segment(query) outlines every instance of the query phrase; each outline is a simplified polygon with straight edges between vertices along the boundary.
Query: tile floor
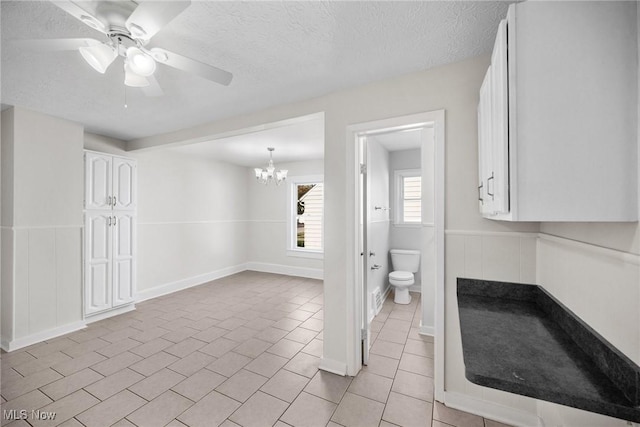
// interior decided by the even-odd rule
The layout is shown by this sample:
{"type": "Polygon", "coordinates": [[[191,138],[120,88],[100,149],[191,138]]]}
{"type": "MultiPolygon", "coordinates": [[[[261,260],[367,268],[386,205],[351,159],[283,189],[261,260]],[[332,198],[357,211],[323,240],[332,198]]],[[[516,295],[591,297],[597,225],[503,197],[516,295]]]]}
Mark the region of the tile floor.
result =
{"type": "Polygon", "coordinates": [[[323,341],[322,281],[254,272],[244,272],[211,283],[140,303],[135,311],[90,324],[86,329],[1,356],[2,426],[20,427],[61,425],[65,427],[136,426],[143,427],[172,426],[358,426],[496,427],[504,425],[452,409],[433,401],[433,344],[431,339],[417,334],[419,295],[408,306],[395,305],[390,296],[372,324],[372,342],[370,362],[356,377],[343,377],[317,370],[323,341]],[[26,410],[27,420],[20,419],[20,412],[4,412],[11,410],[26,410]],[[32,410],[40,410],[40,419],[33,417],[32,410]],[[55,413],[55,419],[46,419],[49,413],[55,413]]]}

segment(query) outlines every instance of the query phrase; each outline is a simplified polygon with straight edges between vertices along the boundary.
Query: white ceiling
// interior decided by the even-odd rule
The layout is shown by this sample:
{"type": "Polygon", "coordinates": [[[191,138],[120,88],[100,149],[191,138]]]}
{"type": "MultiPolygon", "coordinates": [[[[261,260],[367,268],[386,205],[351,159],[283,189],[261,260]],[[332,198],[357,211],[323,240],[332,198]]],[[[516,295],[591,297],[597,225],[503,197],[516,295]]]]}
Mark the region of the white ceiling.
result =
{"type": "Polygon", "coordinates": [[[404,130],[384,133],[382,134],[374,135],[367,137],[380,144],[389,152],[416,149],[421,148],[422,141],[421,137],[422,129],[412,129],[408,130],[404,130]]]}
{"type": "Polygon", "coordinates": [[[205,159],[217,160],[248,167],[264,167],[268,163],[269,157],[268,147],[274,147],[273,157],[276,167],[286,162],[324,159],[324,122],[323,117],[316,115],[297,119],[293,124],[289,123],[285,125],[273,124],[270,129],[247,133],[211,141],[196,143],[170,148],[168,150],[205,159]]]}
{"type": "Polygon", "coordinates": [[[41,52],[21,51],[7,42],[13,39],[25,39],[102,36],[47,1],[3,1],[1,5],[2,79],[1,104],[20,106],[84,124],[88,131],[126,140],[164,133],[284,103],[310,98],[348,87],[417,71],[490,52],[499,20],[505,16],[508,2],[496,1],[411,1],[405,2],[327,1],[196,1],[154,37],[148,47],[159,46],[233,72],[234,79],[228,88],[159,64],[156,76],[165,93],[163,97],[147,98],[137,89],[126,90],[128,108],[124,109],[125,89],[121,63],[114,63],[104,75],[97,73],[75,52],[41,52]]]}

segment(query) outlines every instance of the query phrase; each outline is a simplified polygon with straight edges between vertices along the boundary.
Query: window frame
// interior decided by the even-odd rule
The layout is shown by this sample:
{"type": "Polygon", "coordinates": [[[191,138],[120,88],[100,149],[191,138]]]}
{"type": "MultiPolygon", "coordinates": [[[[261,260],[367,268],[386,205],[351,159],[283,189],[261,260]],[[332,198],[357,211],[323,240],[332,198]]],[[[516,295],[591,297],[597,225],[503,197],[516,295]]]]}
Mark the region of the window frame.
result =
{"type": "Polygon", "coordinates": [[[404,178],[416,177],[420,177],[422,185],[422,169],[399,169],[394,171],[395,207],[394,226],[407,227],[421,227],[424,219],[424,207],[422,204],[424,197],[423,191],[421,191],[420,199],[421,203],[420,216],[420,220],[416,222],[405,222],[404,219],[404,178]]]}
{"type": "Polygon", "coordinates": [[[324,176],[322,175],[309,175],[305,176],[296,176],[287,178],[287,220],[286,224],[287,230],[287,256],[305,258],[320,259],[324,259],[324,236],[325,212],[324,176]],[[297,215],[293,212],[297,212],[297,190],[297,186],[303,184],[317,184],[319,183],[323,184],[322,226],[322,249],[309,249],[297,247],[297,215]]]}

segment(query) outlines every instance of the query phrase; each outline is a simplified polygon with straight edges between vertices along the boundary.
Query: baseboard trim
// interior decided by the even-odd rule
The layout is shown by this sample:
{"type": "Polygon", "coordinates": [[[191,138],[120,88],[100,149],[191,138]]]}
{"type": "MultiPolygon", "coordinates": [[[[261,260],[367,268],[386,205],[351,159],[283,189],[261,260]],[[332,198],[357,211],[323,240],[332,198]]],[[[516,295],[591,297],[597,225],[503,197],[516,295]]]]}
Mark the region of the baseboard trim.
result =
{"type": "Polygon", "coordinates": [[[346,376],[347,372],[347,367],[346,363],[340,362],[332,359],[328,359],[323,357],[320,361],[319,368],[321,370],[342,376],[346,376]]]}
{"type": "Polygon", "coordinates": [[[130,304],[120,307],[106,311],[91,315],[85,316],[85,322],[88,324],[118,315],[126,313],[135,309],[135,303],[130,303],[130,304]]]}
{"type": "Polygon", "coordinates": [[[270,273],[280,274],[314,279],[323,280],[323,269],[290,266],[278,264],[255,262],[249,262],[245,265],[247,270],[270,273]]]}
{"type": "Polygon", "coordinates": [[[43,331],[24,337],[9,341],[2,339],[1,344],[2,349],[7,352],[13,351],[25,347],[63,335],[82,329],[86,327],[86,321],[79,321],[43,331]]]}
{"type": "Polygon", "coordinates": [[[164,284],[138,292],[135,299],[137,303],[165,295],[196,286],[241,272],[247,270],[247,264],[239,264],[239,265],[228,267],[208,273],[183,279],[177,281],[164,284]]]}
{"type": "Polygon", "coordinates": [[[535,414],[516,409],[489,401],[480,399],[460,393],[444,391],[444,404],[449,407],[474,414],[503,423],[520,427],[540,427],[545,425],[541,419],[535,414]]]}
{"type": "Polygon", "coordinates": [[[435,327],[433,326],[423,325],[421,321],[420,323],[419,330],[419,334],[434,337],[435,335],[435,327]]]}

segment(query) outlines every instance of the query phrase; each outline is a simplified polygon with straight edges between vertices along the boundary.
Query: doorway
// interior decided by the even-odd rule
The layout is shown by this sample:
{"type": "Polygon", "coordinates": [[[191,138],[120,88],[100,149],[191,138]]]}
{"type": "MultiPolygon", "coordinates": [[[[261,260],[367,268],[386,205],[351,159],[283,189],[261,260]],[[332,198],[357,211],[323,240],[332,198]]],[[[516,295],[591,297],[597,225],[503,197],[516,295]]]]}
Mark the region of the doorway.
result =
{"type": "MultiPolygon", "coordinates": [[[[419,272],[415,274],[422,300],[420,333],[434,336],[435,348],[435,373],[436,397],[443,395],[444,351],[444,111],[436,111],[349,126],[347,133],[355,159],[348,172],[355,174],[354,205],[354,231],[352,323],[354,340],[348,375],[355,375],[368,360],[370,332],[369,324],[376,312],[376,305],[387,293],[393,298],[387,277],[392,268],[389,253],[390,246],[404,245],[420,251],[421,264],[419,272]],[[398,179],[410,172],[421,181],[419,216],[403,215],[403,206],[397,185],[398,179]],[[414,160],[412,169],[404,166],[393,160],[394,151],[419,150],[418,169],[414,160]],[[398,236],[407,235],[407,231],[419,237],[411,242],[398,236]],[[395,227],[409,227],[393,237],[391,233],[395,227]],[[395,172],[403,170],[404,174],[395,172]]],[[[416,156],[415,152],[401,154],[398,158],[416,156]]],[[[415,206],[415,201],[404,201],[405,206],[415,206]]]]}

